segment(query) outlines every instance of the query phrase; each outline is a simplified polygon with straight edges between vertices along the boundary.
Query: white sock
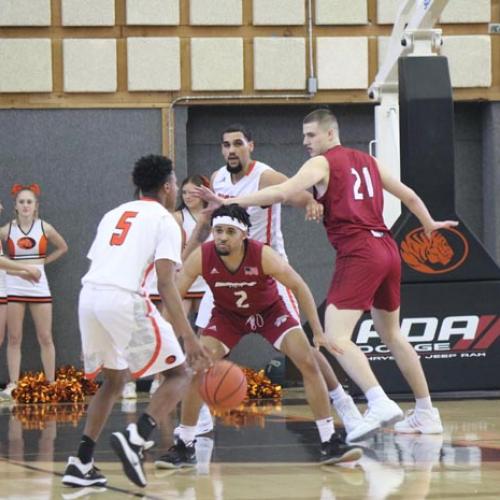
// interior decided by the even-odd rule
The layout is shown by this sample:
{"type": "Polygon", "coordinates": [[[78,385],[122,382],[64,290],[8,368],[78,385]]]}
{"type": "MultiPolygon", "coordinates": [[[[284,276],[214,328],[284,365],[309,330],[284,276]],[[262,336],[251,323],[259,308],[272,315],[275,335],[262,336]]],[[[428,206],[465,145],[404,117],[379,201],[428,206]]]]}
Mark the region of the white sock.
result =
{"type": "Polygon", "coordinates": [[[338,384],[337,388],[329,392],[330,399],[331,399],[334,405],[338,403],[340,400],[344,399],[347,395],[343,388],[341,384],[338,384]]]}
{"type": "Polygon", "coordinates": [[[189,444],[193,442],[195,438],[196,428],[196,426],[190,426],[182,425],[182,424],[178,427],[180,427],[179,432],[179,437],[185,444],[189,444]]]}
{"type": "Polygon", "coordinates": [[[427,397],[421,398],[417,398],[415,399],[416,403],[416,409],[427,410],[433,409],[432,408],[432,404],[431,397],[429,396],[427,397]]]}
{"type": "Polygon", "coordinates": [[[334,422],[332,417],[328,417],[328,418],[315,421],[320,436],[321,443],[328,442],[335,431],[334,428],[334,422]]]}
{"type": "Polygon", "coordinates": [[[379,399],[389,399],[387,395],[380,385],[373,387],[366,391],[365,395],[369,404],[374,402],[379,399]]]}

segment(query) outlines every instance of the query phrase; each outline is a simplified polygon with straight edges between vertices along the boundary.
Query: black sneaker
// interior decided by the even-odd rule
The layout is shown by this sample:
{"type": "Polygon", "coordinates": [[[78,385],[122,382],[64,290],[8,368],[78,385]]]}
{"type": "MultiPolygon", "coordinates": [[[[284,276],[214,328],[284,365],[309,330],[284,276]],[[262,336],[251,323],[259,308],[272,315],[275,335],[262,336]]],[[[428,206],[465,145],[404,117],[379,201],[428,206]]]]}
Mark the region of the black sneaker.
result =
{"type": "Polygon", "coordinates": [[[136,485],[142,487],[146,486],[146,479],[143,467],[143,450],[145,442],[143,438],[138,433],[136,423],[131,423],[124,432],[115,432],[111,435],[110,442],[111,446],[118,456],[122,463],[124,471],[128,478],[136,485]]]}
{"type": "Polygon", "coordinates": [[[177,439],[176,443],[168,450],[166,454],[158,458],[154,463],[156,468],[161,469],[171,469],[195,467],[197,463],[194,442],[187,445],[180,439],[177,439]]]}
{"type": "Polygon", "coordinates": [[[100,470],[94,466],[93,461],[87,464],[83,464],[78,457],[69,457],[67,466],[63,475],[62,483],[67,486],[77,487],[94,486],[105,486],[107,482],[106,477],[100,473],[100,470]]]}
{"type": "Polygon", "coordinates": [[[324,465],[358,460],[362,457],[363,453],[360,447],[348,445],[337,433],[334,433],[328,442],[321,443],[321,454],[320,463],[324,465]]]}

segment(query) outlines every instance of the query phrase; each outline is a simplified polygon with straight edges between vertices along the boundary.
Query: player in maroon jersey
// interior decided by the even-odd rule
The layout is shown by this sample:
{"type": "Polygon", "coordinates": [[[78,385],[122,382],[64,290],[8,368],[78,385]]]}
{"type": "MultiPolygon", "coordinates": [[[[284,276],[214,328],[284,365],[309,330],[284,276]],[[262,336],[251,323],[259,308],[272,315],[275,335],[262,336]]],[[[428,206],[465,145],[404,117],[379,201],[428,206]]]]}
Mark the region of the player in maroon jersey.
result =
{"type": "MultiPolygon", "coordinates": [[[[307,399],[315,419],[321,441],[320,463],[327,464],[357,460],[362,454],[361,448],[349,446],[335,433],[326,385],[309,342],[298,321],[290,314],[278,292],[276,279],[293,291],[310,324],[318,343],[326,343],[311,292],[303,280],[277,252],[260,242],[247,238],[247,232],[251,224],[247,212],[237,205],[227,205],[215,210],[212,216],[212,231],[214,240],[205,243],[191,254],[185,262],[179,277],[178,285],[181,296],[198,276],[202,275],[214,295],[214,305],[209,322],[203,332],[200,340],[215,359],[222,359],[247,333],[257,333],[290,358],[302,374],[307,399]]],[[[157,460],[154,464],[160,468],[190,467],[196,464],[194,441],[201,399],[198,392],[199,380],[194,379],[183,401],[179,438],[167,454],[157,460]]]]}
{"type": "MultiPolygon", "coordinates": [[[[370,310],[376,330],[391,352],[415,396],[416,406],[395,428],[396,432],[413,433],[442,433],[442,425],[438,410],[432,404],[426,379],[417,355],[407,340],[401,335],[399,321],[401,264],[397,246],[383,220],[383,188],[400,199],[419,220],[427,237],[435,230],[457,226],[457,221],[435,221],[418,195],[410,188],[390,175],[389,171],[369,154],[341,146],[337,119],[328,109],[319,109],[307,115],[303,122],[304,145],[311,157],[294,176],[284,182],[245,196],[233,198],[231,202],[244,206],[263,205],[285,201],[296,192],[314,187],[317,200],[325,206],[323,222],[330,241],[337,251],[335,271],[327,297],[327,306],[325,314],[325,329],[330,347],[334,344],[342,350],[342,354],[332,351],[344,369],[362,390],[368,401],[368,409],[361,424],[346,435],[348,442],[366,438],[380,427],[401,419],[403,414],[398,405],[388,398],[372,371],[367,358],[351,338],[355,325],[365,310],[370,310]]],[[[211,193],[199,192],[213,206],[226,202],[211,193]]]]}

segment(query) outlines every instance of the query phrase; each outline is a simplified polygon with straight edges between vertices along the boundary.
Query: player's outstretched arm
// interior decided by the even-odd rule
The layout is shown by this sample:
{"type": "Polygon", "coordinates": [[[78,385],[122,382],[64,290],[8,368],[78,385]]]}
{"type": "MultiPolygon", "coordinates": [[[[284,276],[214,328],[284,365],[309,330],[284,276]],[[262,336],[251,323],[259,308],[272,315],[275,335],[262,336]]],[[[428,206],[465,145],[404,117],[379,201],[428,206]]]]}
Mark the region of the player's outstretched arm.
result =
{"type": "Polygon", "coordinates": [[[329,173],[327,160],[322,156],[318,156],[307,161],[294,176],[277,185],[269,186],[252,194],[225,199],[219,197],[205,187],[196,188],[196,193],[203,199],[212,203],[225,204],[236,203],[243,207],[271,205],[275,203],[285,203],[296,194],[308,189],[314,185],[319,183],[328,178],[329,173]]]}
{"type": "MultiPolygon", "coordinates": [[[[321,220],[323,216],[323,205],[317,203],[312,194],[309,191],[303,190],[292,195],[286,200],[286,204],[299,208],[302,208],[306,210],[305,220],[321,220]]],[[[284,174],[273,169],[268,169],[262,175],[260,181],[260,189],[280,184],[288,180],[288,177],[284,174]]]]}
{"type": "Polygon", "coordinates": [[[433,231],[438,229],[454,227],[458,225],[458,221],[453,220],[435,221],[429,212],[425,204],[415,191],[391,175],[389,169],[377,162],[384,189],[395,196],[416,216],[422,225],[426,236],[430,237],[433,231]]]}
{"type": "Polygon", "coordinates": [[[301,276],[285,261],[273,250],[269,246],[264,246],[262,256],[262,266],[264,273],[270,275],[286,287],[290,289],[297,299],[300,309],[304,314],[310,325],[313,333],[315,345],[329,347],[340,354],[343,352],[327,340],[320,322],[313,296],[309,288],[301,276]]]}
{"type": "Polygon", "coordinates": [[[181,258],[184,262],[202,243],[206,241],[210,233],[211,229],[210,223],[211,213],[203,211],[198,217],[198,219],[189,239],[187,240],[182,252],[181,258]]]}
{"type": "Polygon", "coordinates": [[[184,341],[184,347],[188,362],[195,372],[207,369],[211,362],[207,351],[199,342],[185,314],[182,303],[181,296],[175,282],[176,265],[173,261],[166,259],[160,259],[155,262],[155,267],[158,279],[158,290],[173,328],[177,335],[182,337],[184,341]]]}

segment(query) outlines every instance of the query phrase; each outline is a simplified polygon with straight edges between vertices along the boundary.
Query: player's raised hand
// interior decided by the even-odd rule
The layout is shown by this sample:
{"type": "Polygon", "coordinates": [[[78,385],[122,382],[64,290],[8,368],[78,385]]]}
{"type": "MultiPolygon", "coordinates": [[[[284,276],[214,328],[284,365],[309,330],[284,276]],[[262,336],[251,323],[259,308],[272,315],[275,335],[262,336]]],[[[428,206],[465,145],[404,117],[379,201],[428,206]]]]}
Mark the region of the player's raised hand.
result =
{"type": "Polygon", "coordinates": [[[207,204],[207,205],[202,212],[207,213],[211,213],[218,208],[223,205],[223,199],[217,195],[210,189],[204,186],[196,186],[193,190],[193,194],[198,197],[204,200],[207,204]]]}

